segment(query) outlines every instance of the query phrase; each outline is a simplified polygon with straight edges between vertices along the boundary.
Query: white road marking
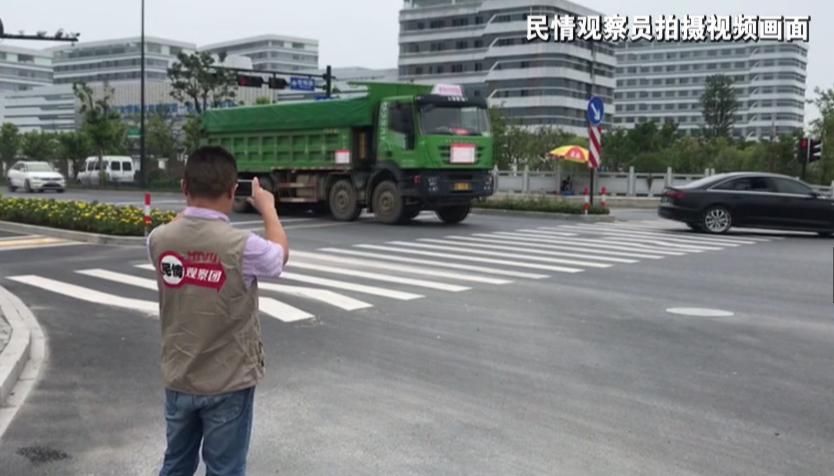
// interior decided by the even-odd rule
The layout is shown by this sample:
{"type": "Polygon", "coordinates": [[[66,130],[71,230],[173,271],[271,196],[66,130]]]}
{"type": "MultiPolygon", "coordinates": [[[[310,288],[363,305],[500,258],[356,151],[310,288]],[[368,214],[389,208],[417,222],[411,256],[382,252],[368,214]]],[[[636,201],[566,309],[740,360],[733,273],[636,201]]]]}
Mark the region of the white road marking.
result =
{"type": "Polygon", "coordinates": [[[766,238],[743,236],[738,236],[723,234],[715,235],[691,231],[688,227],[684,228],[655,227],[629,223],[616,224],[616,227],[625,230],[629,230],[675,236],[683,238],[700,240],[704,241],[725,242],[748,244],[760,243],[772,241],[772,238],[766,238]]]}
{"type": "MultiPolygon", "coordinates": [[[[327,290],[297,286],[293,286],[278,284],[271,282],[258,281],[259,289],[268,290],[298,297],[321,301],[349,311],[371,307],[371,304],[327,290]]],[[[154,271],[155,267],[150,264],[135,265],[139,268],[154,271]]]]}
{"type": "Polygon", "coordinates": [[[694,308],[670,308],[666,310],[669,313],[688,316],[707,317],[730,317],[734,315],[733,312],[716,309],[694,308]]]}
{"type": "Polygon", "coordinates": [[[441,253],[429,251],[412,249],[406,249],[388,246],[364,244],[354,245],[354,246],[366,249],[371,249],[416,255],[436,257],[457,260],[469,261],[502,265],[510,267],[517,267],[535,269],[566,273],[579,273],[583,271],[582,269],[564,267],[514,261],[468,256],[457,254],[441,253]]]}
{"type": "Polygon", "coordinates": [[[26,275],[22,276],[9,277],[8,279],[25,284],[43,289],[55,293],[88,302],[143,312],[151,316],[157,316],[159,308],[157,303],[152,301],[128,298],[123,297],[112,294],[100,292],[92,289],[42,277],[33,275],[26,275]]]}
{"type": "Polygon", "coordinates": [[[479,243],[477,238],[463,240],[465,243],[460,240],[452,240],[432,239],[425,238],[417,240],[421,242],[444,244],[448,244],[460,246],[467,246],[486,249],[513,251],[520,251],[526,253],[540,254],[550,256],[560,256],[609,262],[629,264],[639,262],[636,260],[596,255],[594,255],[537,249],[533,249],[533,247],[527,246],[512,245],[512,246],[492,244],[479,243]]]}
{"type": "Polygon", "coordinates": [[[290,295],[296,297],[309,299],[318,301],[335,306],[347,311],[370,308],[371,304],[328,290],[298,286],[293,286],[278,284],[270,282],[259,281],[258,284],[259,289],[290,295]]]}
{"type": "MultiPolygon", "coordinates": [[[[314,316],[306,312],[270,298],[259,297],[259,310],[272,317],[285,322],[294,322],[300,320],[308,319],[314,316]]],[[[150,290],[157,291],[157,284],[156,280],[138,277],[127,274],[109,271],[102,269],[88,269],[86,270],[78,270],[76,273],[114,282],[138,287],[150,290]]],[[[143,269],[155,269],[150,264],[137,266],[143,269]]]]}
{"type": "Polygon", "coordinates": [[[749,240],[727,237],[715,238],[717,237],[699,235],[693,232],[684,230],[651,231],[648,229],[621,225],[616,227],[597,227],[600,229],[606,229],[611,231],[624,232],[644,236],[651,236],[667,238],[694,243],[722,245],[731,246],[752,245],[768,240],[749,240]]]}
{"type": "Polygon", "coordinates": [[[622,251],[636,251],[650,253],[655,255],[674,256],[684,256],[686,253],[679,251],[673,251],[666,249],[661,249],[644,246],[637,246],[635,250],[635,244],[628,243],[624,246],[584,239],[567,239],[538,234],[501,232],[495,232],[494,235],[505,237],[510,237],[524,241],[530,241],[546,243],[560,243],[580,247],[591,248],[610,249],[622,251]]]}
{"type": "Polygon", "coordinates": [[[389,254],[373,253],[347,249],[331,248],[322,248],[320,251],[360,257],[373,258],[380,260],[425,265],[461,270],[475,271],[488,274],[528,279],[544,279],[549,277],[549,275],[524,272],[464,264],[399,256],[389,254]]]}
{"type": "Polygon", "coordinates": [[[361,271],[324,265],[320,265],[302,261],[295,261],[291,258],[287,265],[288,269],[296,267],[328,273],[339,274],[355,277],[415,286],[452,292],[459,292],[472,289],[468,287],[432,281],[407,278],[385,274],[361,271]]]}
{"type": "Polygon", "coordinates": [[[688,244],[700,246],[715,246],[738,247],[744,244],[756,244],[753,242],[742,243],[709,241],[677,236],[667,233],[653,233],[637,231],[616,229],[605,227],[584,227],[576,226],[571,229],[581,229],[580,231],[591,234],[602,234],[610,236],[619,236],[639,238],[648,238],[659,239],[675,243],[688,244]]]}
{"type": "Polygon", "coordinates": [[[284,322],[296,322],[313,318],[314,316],[302,310],[286,304],[274,299],[270,298],[259,297],[258,308],[259,306],[259,311],[284,322]]]}
{"type": "Polygon", "coordinates": [[[482,234],[475,234],[472,236],[445,236],[449,239],[518,246],[523,246],[529,248],[549,249],[571,251],[575,251],[587,253],[594,253],[601,255],[617,256],[630,258],[653,259],[662,259],[663,257],[658,255],[629,252],[610,251],[603,249],[594,249],[577,246],[539,243],[518,238],[502,237],[498,235],[482,234]]]}
{"type": "Polygon", "coordinates": [[[670,240],[653,239],[646,237],[631,236],[623,234],[612,234],[604,233],[598,240],[609,242],[617,241],[622,242],[642,243],[660,247],[664,247],[676,249],[683,251],[695,252],[712,251],[719,251],[724,249],[724,247],[687,244],[674,242],[670,240]]]}
{"type": "Polygon", "coordinates": [[[515,253],[508,253],[475,249],[466,246],[466,243],[452,243],[459,246],[448,246],[398,241],[386,242],[393,245],[404,246],[454,252],[513,259],[520,260],[526,260],[536,262],[546,262],[560,264],[598,268],[608,268],[613,265],[596,262],[582,261],[557,258],[550,258],[539,256],[534,256],[515,253]]]}
{"type": "Polygon", "coordinates": [[[376,287],[317,277],[284,271],[281,275],[281,279],[285,279],[313,284],[340,289],[348,290],[400,300],[411,300],[425,297],[422,295],[376,287]]]}
{"type": "MultiPolygon", "coordinates": [[[[694,250],[699,248],[703,248],[699,251],[712,251],[719,250],[722,248],[710,248],[670,244],[669,242],[654,241],[643,239],[636,237],[632,240],[632,235],[624,234],[609,234],[613,240],[632,241],[640,243],[647,243],[652,244],[661,249],[668,248],[685,248],[694,250]]],[[[556,237],[553,232],[538,230],[521,230],[525,232],[538,235],[544,235],[550,237],[556,237]]],[[[615,242],[604,237],[599,237],[595,238],[579,238],[584,242],[590,242],[598,241],[614,243],[615,242]]],[[[598,233],[587,233],[592,235],[596,234],[601,235],[607,235],[604,233],[600,232],[598,233]]]]}
{"type": "Polygon", "coordinates": [[[596,242],[606,243],[637,247],[642,249],[651,250],[673,249],[677,251],[688,253],[701,253],[705,251],[716,251],[723,248],[697,248],[673,244],[667,242],[659,241],[635,239],[623,237],[601,237],[589,241],[596,242]]]}
{"type": "MultiPolygon", "coordinates": [[[[263,226],[264,223],[263,220],[252,220],[248,221],[233,221],[229,223],[235,227],[253,225],[259,225],[263,226]]],[[[296,223],[305,222],[314,220],[311,218],[281,218],[281,224],[296,223]]]]}
{"type": "Polygon", "coordinates": [[[392,263],[355,258],[350,258],[338,256],[334,256],[321,253],[314,253],[295,250],[291,252],[293,256],[311,259],[315,261],[324,261],[352,266],[385,269],[385,270],[439,277],[498,285],[511,283],[513,281],[476,275],[459,273],[448,271],[422,268],[414,266],[400,265],[392,263]]]}
{"type": "Polygon", "coordinates": [[[0,237],[0,242],[23,240],[31,240],[33,239],[46,238],[41,235],[13,235],[15,236],[0,237]]]}
{"type": "MultiPolygon", "coordinates": [[[[714,235],[706,235],[712,237],[733,238],[765,242],[777,240],[782,240],[786,237],[775,235],[783,232],[779,230],[774,230],[751,228],[744,228],[728,234],[714,235]],[[759,234],[766,235],[766,238],[753,236],[749,234],[759,234]]],[[[661,222],[657,224],[634,222],[627,222],[629,226],[641,227],[649,229],[662,230],[670,230],[670,223],[665,223],[661,222]]],[[[683,231],[690,230],[686,227],[674,228],[683,231]]]]}

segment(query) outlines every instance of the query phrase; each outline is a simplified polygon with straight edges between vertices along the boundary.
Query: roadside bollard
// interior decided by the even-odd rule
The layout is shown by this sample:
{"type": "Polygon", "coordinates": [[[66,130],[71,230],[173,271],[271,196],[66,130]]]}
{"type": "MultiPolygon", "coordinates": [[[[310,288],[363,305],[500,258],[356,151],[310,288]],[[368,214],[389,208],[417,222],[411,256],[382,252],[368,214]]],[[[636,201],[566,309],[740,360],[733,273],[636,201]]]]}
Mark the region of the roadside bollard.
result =
{"type": "Polygon", "coordinates": [[[588,215],[590,206],[589,188],[585,186],[584,193],[584,202],[583,207],[584,215],[588,215]]]}
{"type": "Polygon", "coordinates": [[[152,223],[151,218],[151,194],[146,192],[144,199],[144,222],[145,228],[144,232],[146,239],[149,232],[149,229],[152,223]]]}
{"type": "Polygon", "coordinates": [[[601,205],[603,208],[607,208],[607,191],[606,187],[603,186],[601,189],[601,205]]]}

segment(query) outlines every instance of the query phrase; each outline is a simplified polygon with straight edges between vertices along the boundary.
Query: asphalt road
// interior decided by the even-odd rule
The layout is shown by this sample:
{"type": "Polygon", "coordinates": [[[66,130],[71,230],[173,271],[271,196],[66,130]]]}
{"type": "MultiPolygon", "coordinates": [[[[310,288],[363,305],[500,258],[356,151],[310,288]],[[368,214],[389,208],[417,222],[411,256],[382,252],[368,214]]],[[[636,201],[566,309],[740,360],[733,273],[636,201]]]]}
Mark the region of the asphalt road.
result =
{"type": "MultiPolygon", "coordinates": [[[[830,410],[834,387],[832,241],[798,234],[736,233],[718,238],[695,235],[644,212],[628,212],[629,222],[593,225],[549,219],[474,215],[461,226],[447,227],[427,215],[408,227],[388,227],[365,220],[350,225],[303,217],[288,224],[294,254],[281,284],[293,287],[261,291],[284,306],[262,315],[267,351],[267,378],[256,394],[256,421],[250,460],[251,475],[497,475],[590,474],[829,475],[834,464],[834,415],[830,410]],[[731,311],[733,316],[686,316],[666,312],[679,306],[731,311]]],[[[81,245],[3,250],[0,244],[0,283],[30,305],[48,336],[49,356],[40,381],[0,443],[0,475],[151,475],[158,469],[164,447],[157,319],[138,310],[154,304],[154,292],[140,286],[154,275],[144,268],[145,250],[81,245]]]]}

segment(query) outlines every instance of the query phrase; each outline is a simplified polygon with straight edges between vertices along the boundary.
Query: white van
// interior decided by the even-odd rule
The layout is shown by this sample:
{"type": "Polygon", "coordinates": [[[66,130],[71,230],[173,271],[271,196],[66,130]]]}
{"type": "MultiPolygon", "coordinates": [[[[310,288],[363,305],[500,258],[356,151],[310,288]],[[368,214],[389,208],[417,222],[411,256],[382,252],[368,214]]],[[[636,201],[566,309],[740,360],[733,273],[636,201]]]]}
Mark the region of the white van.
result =
{"type": "MultiPolygon", "coordinates": [[[[138,168],[133,158],[128,156],[103,156],[101,162],[101,166],[104,172],[105,181],[108,183],[133,183],[138,168]]],[[[77,178],[80,183],[90,185],[99,183],[100,176],[99,163],[99,157],[88,157],[84,163],[84,167],[79,173],[77,178]]]]}

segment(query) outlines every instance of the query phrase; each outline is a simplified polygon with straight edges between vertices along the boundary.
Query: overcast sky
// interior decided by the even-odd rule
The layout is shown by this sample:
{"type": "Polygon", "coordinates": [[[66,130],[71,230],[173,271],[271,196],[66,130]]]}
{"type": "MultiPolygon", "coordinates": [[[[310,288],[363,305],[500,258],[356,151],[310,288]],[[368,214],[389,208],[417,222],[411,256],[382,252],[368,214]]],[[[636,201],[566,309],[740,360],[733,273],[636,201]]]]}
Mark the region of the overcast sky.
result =
{"type": "MultiPolygon", "coordinates": [[[[403,3],[397,0],[245,0],[240,2],[215,0],[146,0],[146,34],[193,42],[199,45],[265,33],[284,34],[318,39],[320,43],[320,65],[392,68],[397,64],[398,11],[403,3]]],[[[834,44],[834,30],[826,25],[828,21],[834,20],[834,3],[829,0],[675,0],[646,0],[627,2],[620,0],[584,0],[577,2],[606,14],[637,15],[654,14],[687,14],[811,15],[807,95],[812,98],[814,86],[834,87],[834,63],[831,59],[831,49],[834,44]]],[[[140,0],[1,0],[0,16],[8,32],[46,30],[53,32],[59,28],[82,33],[81,40],[88,41],[138,35],[140,30],[139,8],[140,0]]],[[[23,46],[38,46],[35,42],[14,43],[23,46]]],[[[807,113],[812,116],[816,113],[809,107],[807,113]]]]}

